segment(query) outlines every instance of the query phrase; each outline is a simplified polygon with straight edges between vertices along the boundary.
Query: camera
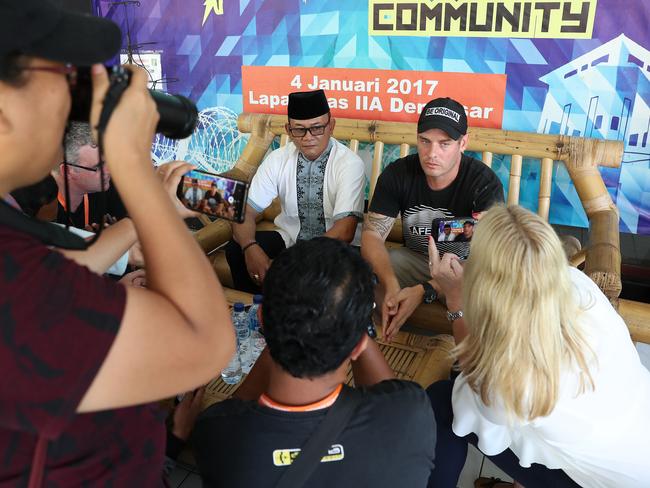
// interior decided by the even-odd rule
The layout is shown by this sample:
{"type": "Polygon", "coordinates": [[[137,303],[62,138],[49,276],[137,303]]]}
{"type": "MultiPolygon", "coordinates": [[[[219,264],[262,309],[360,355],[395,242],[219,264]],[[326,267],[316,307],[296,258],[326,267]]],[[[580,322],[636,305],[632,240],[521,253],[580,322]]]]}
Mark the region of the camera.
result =
{"type": "MultiPolygon", "coordinates": [[[[190,136],[198,124],[198,111],[196,105],[186,97],[179,95],[172,95],[154,90],[148,90],[154,100],[160,116],[156,131],[171,139],[182,139],[190,136]]],[[[92,98],[92,85],[90,71],[90,67],[78,67],[77,82],[71,93],[72,97],[72,105],[69,120],[88,123],[92,98]]],[[[129,84],[131,74],[129,70],[121,66],[116,66],[112,68],[107,68],[110,72],[110,86],[104,103],[107,105],[109,97],[114,98],[110,111],[103,116],[108,117],[122,94],[129,84]]]]}

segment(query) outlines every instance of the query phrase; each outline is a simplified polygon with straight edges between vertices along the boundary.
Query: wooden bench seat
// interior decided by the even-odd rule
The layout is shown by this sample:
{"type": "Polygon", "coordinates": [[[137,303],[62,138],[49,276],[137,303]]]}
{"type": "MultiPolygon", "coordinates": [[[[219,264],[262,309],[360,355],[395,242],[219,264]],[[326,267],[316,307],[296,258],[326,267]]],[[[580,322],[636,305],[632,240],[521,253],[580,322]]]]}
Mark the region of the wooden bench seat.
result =
{"type": "MultiPolygon", "coordinates": [[[[619,215],[598,170],[599,166],[620,167],[624,144],[620,141],[599,140],[559,135],[550,135],[470,127],[468,150],[480,153],[484,163],[490,166],[495,153],[510,156],[510,174],[507,186],[507,204],[518,204],[523,160],[535,159],[539,165],[540,187],[536,212],[548,220],[554,161],[559,161],[564,164],[573,182],[589,221],[589,241],[572,261],[576,265],[584,265],[584,271],[601,289],[626,320],[635,340],[650,343],[650,306],[618,299],[621,289],[621,259],[619,237],[619,215]]],[[[374,144],[369,197],[371,198],[382,167],[384,144],[396,144],[400,146],[400,155],[405,156],[416,143],[416,124],[338,118],[333,136],[342,141],[347,141],[352,151],[357,151],[361,142],[374,144]]],[[[249,140],[233,169],[226,174],[249,181],[267,153],[274,138],[279,136],[282,144],[288,142],[284,127],[286,116],[247,113],[239,115],[238,126],[240,132],[251,134],[249,140]]],[[[223,284],[232,288],[232,279],[222,251],[212,252],[231,239],[231,228],[227,221],[216,221],[198,232],[195,237],[207,253],[211,253],[211,260],[223,284]]],[[[421,305],[409,320],[409,324],[436,332],[449,333],[450,329],[445,317],[445,309],[439,304],[421,305]]],[[[273,229],[273,220],[279,211],[277,202],[260,215],[258,230],[273,229]]],[[[401,220],[397,219],[388,239],[387,246],[402,246],[401,220]]]]}

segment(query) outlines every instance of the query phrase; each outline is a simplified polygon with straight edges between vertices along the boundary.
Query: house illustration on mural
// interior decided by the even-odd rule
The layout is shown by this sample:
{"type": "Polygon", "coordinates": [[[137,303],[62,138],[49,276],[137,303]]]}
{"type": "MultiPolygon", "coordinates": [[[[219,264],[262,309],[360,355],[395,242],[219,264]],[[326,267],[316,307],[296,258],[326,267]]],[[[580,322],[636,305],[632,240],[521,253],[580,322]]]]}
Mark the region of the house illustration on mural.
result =
{"type": "Polygon", "coordinates": [[[650,128],[650,51],[621,34],[621,35],[543,76],[540,80],[549,86],[538,128],[539,132],[543,133],[623,140],[626,144],[624,162],[650,160],[650,142],[648,133],[650,128]]]}

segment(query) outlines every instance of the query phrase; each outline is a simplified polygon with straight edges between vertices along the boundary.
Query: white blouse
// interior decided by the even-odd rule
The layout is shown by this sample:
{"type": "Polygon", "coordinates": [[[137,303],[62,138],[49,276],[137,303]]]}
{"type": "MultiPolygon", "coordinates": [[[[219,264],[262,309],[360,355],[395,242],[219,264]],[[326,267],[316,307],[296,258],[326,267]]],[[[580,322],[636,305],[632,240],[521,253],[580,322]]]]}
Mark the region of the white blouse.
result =
{"type": "Polygon", "coordinates": [[[583,310],[578,321],[585,328],[589,342],[597,358],[597,363],[590,364],[590,371],[596,388],[576,396],[579,383],[576,370],[566,370],[561,377],[559,400],[550,415],[530,421],[516,420],[510,424],[497,398],[489,407],[483,404],[479,395],[473,392],[462,373],[456,380],[452,398],[454,415],[453,430],[459,437],[475,432],[479,439],[478,448],[487,455],[496,455],[509,448],[518,457],[521,466],[528,467],[534,462],[552,469],[561,469],[582,487],[650,487],[650,372],[642,365],[624,322],[597,286],[581,271],[571,267],[570,275],[583,310]]]}

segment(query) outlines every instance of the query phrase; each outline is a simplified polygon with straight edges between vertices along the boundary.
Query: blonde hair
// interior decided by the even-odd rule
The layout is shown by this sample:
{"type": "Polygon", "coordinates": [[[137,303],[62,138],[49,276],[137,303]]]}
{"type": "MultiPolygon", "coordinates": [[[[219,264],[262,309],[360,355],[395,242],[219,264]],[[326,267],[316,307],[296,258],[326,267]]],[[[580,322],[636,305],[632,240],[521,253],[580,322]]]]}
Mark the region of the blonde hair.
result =
{"type": "Polygon", "coordinates": [[[496,206],[488,211],[477,226],[472,240],[470,257],[465,265],[463,283],[463,307],[469,334],[454,351],[461,359],[463,372],[469,384],[487,406],[497,397],[509,416],[529,420],[550,414],[558,399],[561,370],[575,365],[581,373],[579,394],[584,391],[588,383],[593,389],[593,381],[587,366],[591,350],[576,320],[579,309],[570,278],[567,260],[558,236],[547,222],[531,212],[518,206],[496,206]]]}

